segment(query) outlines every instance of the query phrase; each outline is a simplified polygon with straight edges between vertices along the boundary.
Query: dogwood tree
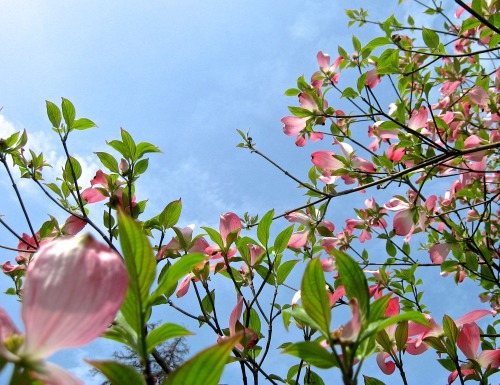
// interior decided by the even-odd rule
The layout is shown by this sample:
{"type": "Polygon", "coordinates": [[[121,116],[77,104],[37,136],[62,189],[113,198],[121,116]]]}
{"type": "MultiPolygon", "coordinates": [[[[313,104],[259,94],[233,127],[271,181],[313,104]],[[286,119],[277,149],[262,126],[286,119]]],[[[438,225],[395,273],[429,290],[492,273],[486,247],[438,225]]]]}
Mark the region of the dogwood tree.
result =
{"type": "MultiPolygon", "coordinates": [[[[128,290],[124,300],[115,296],[106,314],[114,316],[121,303],[121,311],[104,334],[135,352],[142,362],[142,375],[115,361],[91,361],[113,384],[155,384],[150,356],[162,367],[162,357],[154,351],[163,342],[190,334],[189,330],[168,321],[149,332],[147,325],[154,310],[167,307],[199,323],[202,332],[211,333],[217,343],[191,358],[167,376],[163,384],[217,384],[225,365],[240,365],[242,383],[325,384],[327,377],[315,367],[338,373],[344,384],[383,384],[399,375],[398,382],[413,383],[404,366],[427,351],[433,351],[450,383],[472,381],[486,385],[498,371],[500,360],[495,319],[500,299],[499,197],[500,91],[498,2],[482,0],[466,3],[455,0],[453,10],[449,4],[416,1],[425,16],[425,25],[418,25],[410,14],[404,20],[394,15],[383,21],[371,20],[365,10],[346,10],[352,28],[376,23],[381,35],[362,41],[353,35],[351,47],[329,47],[317,54],[317,67],[310,77],[303,76],[285,94],[298,99],[282,120],[284,134],[295,137],[295,146],[304,147],[316,142],[308,176],[294,176],[259,150],[250,134],[240,131],[240,146],[261,157],[296,182],[307,197],[303,205],[282,213],[268,212],[260,216],[232,212],[221,214],[219,229],[178,226],[182,209],[182,200],[173,201],[153,216],[145,217],[146,199],[136,198],[135,187],[149,166],[147,155],[160,151],[152,143],[137,142],[123,129],[119,139],[108,143],[112,151],[96,153],[103,167],[90,182],[81,179],[81,165],[70,152],[67,139],[82,130],[96,127],[92,120],[77,117],[73,103],[63,98],[60,105],[47,101],[47,116],[68,160],[57,181],[44,180],[45,157],[25,148],[27,133],[17,133],[0,141],[0,159],[16,193],[29,230],[19,235],[0,217],[0,223],[18,239],[16,263],[4,262],[3,270],[14,282],[8,293],[22,297],[27,343],[4,312],[0,313],[0,364],[14,363],[13,381],[67,383],[68,374],[47,368],[45,346],[80,346],[72,344],[33,344],[28,324],[34,320],[26,313],[35,306],[58,311],[46,324],[73,326],[74,314],[61,303],[42,299],[46,290],[70,291],[110,282],[123,285],[123,278],[103,276],[85,282],[68,278],[78,273],[66,261],[47,268],[47,288],[42,285],[36,268],[46,259],[84,228],[93,230],[105,245],[89,247],[90,258],[121,254],[128,274],[128,290]],[[432,316],[424,298],[426,286],[420,271],[437,268],[456,282],[473,281],[483,290],[480,296],[467,298],[468,312],[458,318],[432,316]],[[68,216],[62,224],[53,216],[38,229],[33,228],[13,171],[32,182],[68,216]],[[276,372],[272,362],[276,347],[296,360],[285,373],[276,372]],[[361,193],[366,197],[361,207],[353,207],[352,217],[339,220],[333,208],[337,205],[350,206],[361,193]],[[381,373],[363,372],[363,362],[375,359],[381,373]],[[349,313],[349,320],[339,327],[332,326],[332,318],[349,313]],[[198,311],[189,310],[183,301],[189,296],[198,302],[198,311]],[[221,292],[221,282],[230,282],[234,293],[221,292]],[[292,301],[283,300],[282,290],[294,291],[292,301]],[[229,302],[232,309],[227,315],[218,309],[229,302]],[[39,296],[35,297],[30,288],[40,284],[39,296]],[[299,286],[292,282],[295,275],[302,274],[299,286]]],[[[98,312],[91,297],[74,298],[75,306],[88,315],[82,323],[90,330],[77,344],[95,338],[98,312]]],[[[81,274],[94,269],[82,263],[81,274]]],[[[49,338],[57,341],[58,328],[49,338]]]]}

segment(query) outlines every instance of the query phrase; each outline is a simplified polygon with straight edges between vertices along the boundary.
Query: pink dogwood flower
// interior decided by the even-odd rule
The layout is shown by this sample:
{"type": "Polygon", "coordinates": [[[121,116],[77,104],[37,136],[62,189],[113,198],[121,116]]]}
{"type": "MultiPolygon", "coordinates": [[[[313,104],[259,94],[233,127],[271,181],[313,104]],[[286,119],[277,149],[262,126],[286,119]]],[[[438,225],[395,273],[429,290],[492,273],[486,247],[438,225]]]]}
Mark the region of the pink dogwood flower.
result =
{"type": "MultiPolygon", "coordinates": [[[[478,355],[478,351],[480,343],[480,335],[479,328],[475,322],[471,322],[463,325],[458,337],[457,344],[459,348],[469,361],[475,361],[483,368],[496,368],[500,367],[500,349],[490,350],[484,350],[478,355]]],[[[461,366],[461,371],[463,375],[472,374],[475,372],[471,363],[468,363],[461,366]]],[[[454,370],[448,378],[448,384],[450,384],[458,377],[458,371],[454,370]]]]}
{"type": "Polygon", "coordinates": [[[44,245],[38,250],[28,268],[23,289],[22,310],[22,319],[26,330],[23,337],[4,310],[0,307],[0,356],[17,365],[24,364],[31,375],[44,383],[54,385],[82,384],[82,382],[61,368],[46,362],[45,359],[61,349],[78,347],[87,344],[102,334],[114,319],[124,299],[128,284],[128,275],[120,256],[109,248],[88,235],[82,237],[60,238],[44,245]],[[12,341],[19,341],[16,348],[12,348],[12,341]]]}

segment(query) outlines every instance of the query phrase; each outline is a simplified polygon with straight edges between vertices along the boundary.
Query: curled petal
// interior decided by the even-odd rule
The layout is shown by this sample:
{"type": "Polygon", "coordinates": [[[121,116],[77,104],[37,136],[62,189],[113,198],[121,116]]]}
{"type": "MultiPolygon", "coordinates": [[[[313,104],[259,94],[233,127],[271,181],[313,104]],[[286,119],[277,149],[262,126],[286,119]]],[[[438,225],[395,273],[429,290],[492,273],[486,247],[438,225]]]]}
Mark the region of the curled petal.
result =
{"type": "Polygon", "coordinates": [[[20,354],[27,355],[32,359],[42,359],[61,349],[81,346],[100,336],[114,319],[124,299],[128,284],[128,275],[121,257],[109,248],[88,235],[83,237],[61,238],[41,246],[27,270],[25,283],[23,289],[22,317],[26,331],[25,344],[20,354]]]}
{"type": "Polygon", "coordinates": [[[78,233],[86,226],[87,222],[81,219],[74,216],[70,216],[66,221],[62,229],[62,233],[66,235],[74,235],[78,233]]]}
{"type": "Polygon", "coordinates": [[[188,291],[190,286],[191,278],[192,280],[193,275],[190,273],[181,281],[178,288],[176,292],[176,296],[179,298],[183,297],[188,291]]]}
{"type": "Polygon", "coordinates": [[[304,230],[294,233],[292,235],[288,243],[288,247],[297,248],[301,248],[306,245],[309,231],[308,229],[304,229],[304,230]]]}
{"type": "Polygon", "coordinates": [[[296,135],[302,131],[306,126],[307,118],[301,118],[293,116],[289,116],[282,118],[281,121],[284,125],[283,129],[284,133],[288,136],[292,136],[296,135]]]}
{"type": "Polygon", "coordinates": [[[378,352],[377,355],[376,360],[379,367],[382,371],[384,374],[389,375],[395,372],[395,367],[396,367],[394,362],[392,361],[384,361],[389,357],[390,357],[389,353],[385,352],[378,352]]]}

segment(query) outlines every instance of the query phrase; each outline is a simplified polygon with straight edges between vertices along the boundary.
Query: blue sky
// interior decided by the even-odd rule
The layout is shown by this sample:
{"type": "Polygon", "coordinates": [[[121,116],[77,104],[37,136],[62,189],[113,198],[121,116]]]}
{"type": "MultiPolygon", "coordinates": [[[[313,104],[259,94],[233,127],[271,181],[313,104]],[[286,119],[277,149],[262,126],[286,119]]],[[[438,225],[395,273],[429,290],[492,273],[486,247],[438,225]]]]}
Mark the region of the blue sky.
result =
{"type": "MultiPolygon", "coordinates": [[[[345,1],[221,1],[114,1],[53,1],[3,2],[0,17],[0,33],[3,53],[0,68],[0,135],[25,128],[31,136],[30,144],[43,151],[55,166],[62,162],[56,138],[51,132],[45,112],[45,99],[58,103],[63,96],[75,104],[78,117],[88,117],[98,124],[99,128],[79,133],[69,140],[70,149],[78,155],[87,170],[86,181],[90,180],[99,166],[92,152],[109,150],[104,141],[118,138],[120,126],[130,132],[136,140],[152,142],[163,150],[163,154],[151,154],[149,172],[137,189],[139,199],[149,198],[149,213],[157,213],[170,201],[182,197],[185,206],[180,225],[196,224],[217,227],[219,214],[229,211],[262,215],[271,208],[281,212],[303,204],[305,200],[295,183],[254,155],[235,147],[239,140],[235,130],[249,128],[258,147],[291,172],[305,179],[310,165],[309,158],[313,149],[328,149],[328,142],[299,149],[282,132],[280,118],[288,114],[287,107],[296,103],[294,99],[283,96],[284,90],[295,85],[296,78],[304,73],[307,79],[316,69],[316,53],[321,50],[335,57],[338,44],[350,49],[353,32],[366,42],[372,38],[373,29],[349,30],[343,8],[369,8],[373,17],[386,17],[396,10],[397,1],[386,1],[382,10],[379,2],[345,1]]],[[[25,223],[21,220],[2,170],[0,174],[0,186],[3,192],[0,213],[19,231],[26,231],[25,223]]],[[[55,361],[86,376],[87,369],[79,365],[77,359],[111,349],[108,343],[99,341],[92,348],[75,350],[71,359],[61,353],[55,361]]],[[[38,226],[47,219],[47,203],[29,183],[19,182],[38,226]]],[[[436,312],[461,316],[465,310],[459,303],[439,308],[436,300],[436,312]]],[[[452,278],[436,284],[431,295],[439,301],[446,292],[452,278]]],[[[221,382],[239,384],[238,370],[229,366],[221,382]]],[[[213,342],[212,337],[192,343],[192,353],[213,342]]],[[[334,211],[340,218],[351,214],[350,203],[334,211]]],[[[4,230],[0,230],[0,244],[16,245],[4,230]]],[[[17,310],[17,303],[3,297],[1,302],[14,314],[17,310]]],[[[2,251],[0,262],[14,258],[12,254],[2,251]]],[[[0,277],[0,288],[3,292],[8,284],[6,277],[0,277]]],[[[273,359],[278,366],[284,359],[277,353],[273,359]]],[[[370,374],[383,379],[377,368],[370,374]]],[[[405,4],[400,12],[409,13],[409,5],[405,4]]],[[[169,309],[161,318],[174,317],[169,309]]],[[[63,213],[49,212],[61,218],[63,213]]],[[[55,175],[48,169],[48,179],[55,175]]],[[[342,221],[332,218],[340,226],[342,221]]]]}

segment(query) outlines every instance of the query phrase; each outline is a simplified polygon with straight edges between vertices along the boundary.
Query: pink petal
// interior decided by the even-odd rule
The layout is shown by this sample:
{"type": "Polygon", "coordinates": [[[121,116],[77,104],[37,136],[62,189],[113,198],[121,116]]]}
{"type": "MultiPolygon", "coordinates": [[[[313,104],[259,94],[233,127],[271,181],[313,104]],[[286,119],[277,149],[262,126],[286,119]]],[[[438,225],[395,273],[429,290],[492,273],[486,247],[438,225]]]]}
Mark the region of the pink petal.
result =
{"type": "Polygon", "coordinates": [[[446,258],[451,249],[451,248],[450,244],[446,243],[441,243],[433,246],[429,249],[429,252],[432,263],[437,264],[441,264],[446,258]]]}
{"type": "Polygon", "coordinates": [[[333,157],[336,153],[329,151],[323,150],[321,151],[317,151],[311,154],[312,159],[312,163],[318,167],[327,170],[336,170],[344,167],[342,162],[333,157]]]}
{"type": "Polygon", "coordinates": [[[297,212],[292,212],[286,215],[285,214],[285,219],[293,223],[299,223],[303,225],[308,228],[312,225],[312,221],[310,217],[303,213],[297,212]]]}
{"type": "Polygon", "coordinates": [[[479,329],[476,323],[466,323],[462,328],[460,332],[458,337],[457,344],[460,349],[468,359],[475,359],[477,355],[478,350],[480,341],[479,329]]]}
{"type": "Polygon", "coordinates": [[[481,87],[477,86],[471,90],[468,94],[470,98],[471,102],[483,108],[487,106],[489,100],[488,93],[481,87]]]}
{"type": "Polygon", "coordinates": [[[180,283],[178,287],[176,292],[176,296],[179,298],[183,297],[188,291],[190,286],[190,284],[191,280],[193,276],[191,273],[184,277],[183,279],[180,283]]]}
{"type": "Polygon", "coordinates": [[[94,203],[99,202],[107,198],[103,195],[100,190],[93,188],[87,188],[81,193],[81,197],[86,201],[89,203],[94,203]]]}
{"type": "Polygon", "coordinates": [[[389,375],[393,373],[394,373],[396,367],[394,362],[392,361],[388,361],[386,362],[385,360],[390,357],[389,353],[385,352],[378,352],[377,355],[376,360],[379,367],[384,374],[389,375]]]}
{"type": "Polygon", "coordinates": [[[413,214],[411,210],[404,210],[396,214],[393,220],[394,229],[397,235],[409,235],[412,230],[414,226],[413,218],[413,214]]]}
{"type": "Polygon", "coordinates": [[[381,78],[377,73],[377,69],[372,69],[365,74],[367,74],[366,81],[366,85],[371,89],[372,89],[381,82],[381,78]]]}
{"type": "Polygon", "coordinates": [[[305,246],[307,242],[309,230],[305,229],[299,232],[293,233],[289,241],[287,246],[289,247],[296,248],[301,248],[305,246]]]}
{"type": "Polygon", "coordinates": [[[235,214],[230,212],[220,216],[220,234],[225,244],[227,237],[227,235],[231,232],[236,230],[241,229],[242,226],[240,218],[235,214]]]}
{"type": "Polygon", "coordinates": [[[128,275],[121,257],[109,248],[88,235],[83,237],[61,238],[43,245],[35,255],[27,270],[23,291],[22,316],[26,331],[25,342],[22,353],[36,359],[42,359],[61,349],[81,346],[100,336],[114,319],[124,299],[128,284],[128,275]]]}
{"type": "Polygon", "coordinates": [[[296,135],[302,131],[304,129],[305,129],[308,118],[301,118],[293,116],[287,116],[283,118],[282,117],[281,121],[284,125],[283,129],[284,133],[288,136],[292,136],[296,135]]]}
{"type": "Polygon", "coordinates": [[[62,232],[63,234],[68,235],[74,235],[78,233],[86,226],[87,222],[81,219],[74,216],[70,216],[66,221],[63,227],[62,232]]]}
{"type": "Polygon", "coordinates": [[[102,187],[106,187],[108,186],[107,177],[106,173],[105,175],[102,170],[98,170],[95,176],[91,181],[91,186],[93,186],[97,184],[101,185],[102,187]]]}
{"type": "Polygon", "coordinates": [[[495,311],[489,310],[475,310],[466,314],[460,318],[456,320],[455,319],[455,324],[458,326],[468,323],[474,322],[479,319],[485,316],[490,315],[495,315],[496,313],[495,311]]]}
{"type": "Polygon", "coordinates": [[[427,108],[423,107],[421,107],[418,112],[410,118],[408,125],[408,127],[414,130],[425,127],[427,126],[428,112],[427,108]]]}
{"type": "Polygon", "coordinates": [[[317,60],[319,67],[323,69],[324,70],[328,70],[330,66],[330,55],[326,54],[325,54],[321,51],[319,51],[317,55],[317,60]]]}
{"type": "Polygon", "coordinates": [[[497,350],[485,350],[481,352],[477,360],[483,368],[487,368],[490,364],[492,368],[498,368],[500,365],[500,349],[495,349],[497,350]]]}
{"type": "Polygon", "coordinates": [[[243,297],[240,297],[238,300],[236,305],[232,311],[230,317],[229,322],[229,326],[230,336],[232,336],[236,334],[236,325],[242,313],[243,303],[243,297]]]}

